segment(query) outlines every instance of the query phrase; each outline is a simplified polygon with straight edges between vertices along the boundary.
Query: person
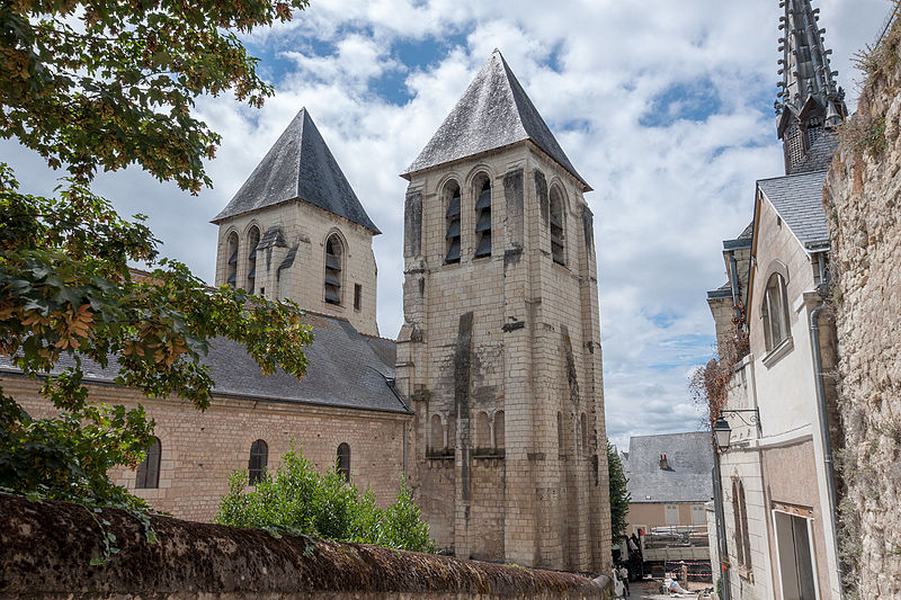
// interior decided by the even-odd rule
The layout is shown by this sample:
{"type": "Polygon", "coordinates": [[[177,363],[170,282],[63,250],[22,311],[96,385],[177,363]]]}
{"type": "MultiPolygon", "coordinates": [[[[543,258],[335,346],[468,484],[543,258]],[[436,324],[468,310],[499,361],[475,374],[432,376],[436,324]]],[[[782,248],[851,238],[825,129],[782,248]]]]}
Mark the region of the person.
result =
{"type": "Polygon", "coordinates": [[[625,565],[621,563],[618,570],[618,574],[620,579],[623,583],[624,588],[626,597],[630,597],[629,572],[625,565]]]}

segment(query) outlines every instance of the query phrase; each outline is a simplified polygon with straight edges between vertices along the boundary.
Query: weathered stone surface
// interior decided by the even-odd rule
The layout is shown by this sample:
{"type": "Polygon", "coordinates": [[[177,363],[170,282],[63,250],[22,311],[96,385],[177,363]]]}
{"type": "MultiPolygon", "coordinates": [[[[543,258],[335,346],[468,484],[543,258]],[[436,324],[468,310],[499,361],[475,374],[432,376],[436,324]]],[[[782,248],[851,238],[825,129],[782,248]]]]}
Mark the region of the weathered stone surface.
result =
{"type": "Polygon", "coordinates": [[[98,515],[81,506],[57,502],[33,503],[17,496],[0,494],[0,598],[158,599],[331,598],[421,598],[423,593],[433,598],[609,598],[605,581],[594,582],[576,575],[460,560],[428,554],[393,551],[378,547],[313,540],[294,536],[275,537],[263,531],[187,522],[165,517],[154,517],[151,522],[159,543],[147,544],[142,524],[124,511],[107,510],[98,515]],[[107,520],[106,531],[112,533],[120,551],[102,565],[90,566],[91,559],[102,556],[103,534],[97,522],[107,520]]]}
{"type": "Polygon", "coordinates": [[[901,26],[896,22],[871,62],[875,68],[865,84],[857,112],[842,132],[842,142],[827,179],[825,198],[833,245],[834,299],[839,347],[839,390],[847,444],[841,460],[846,489],[842,512],[843,552],[855,570],[849,576],[857,581],[859,598],[901,597],[901,498],[901,309],[901,107],[901,26]]]}

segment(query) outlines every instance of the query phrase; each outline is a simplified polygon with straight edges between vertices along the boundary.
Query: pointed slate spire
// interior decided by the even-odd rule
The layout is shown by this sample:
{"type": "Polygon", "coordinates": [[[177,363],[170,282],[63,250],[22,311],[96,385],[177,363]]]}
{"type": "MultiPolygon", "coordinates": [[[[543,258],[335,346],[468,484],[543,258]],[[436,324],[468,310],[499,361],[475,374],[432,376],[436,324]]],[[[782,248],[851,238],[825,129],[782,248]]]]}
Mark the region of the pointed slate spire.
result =
{"type": "Polygon", "coordinates": [[[211,222],[216,223],[230,217],[293,200],[304,201],[358,224],[376,234],[381,233],[367,214],[315,125],[307,110],[303,108],[299,112],[229,203],[211,222]]]}
{"type": "MultiPolygon", "coordinates": [[[[776,105],[777,112],[784,114],[789,111],[796,117],[813,108],[819,108],[823,113],[824,124],[828,127],[838,126],[848,112],[844,104],[844,93],[837,85],[835,79],[838,73],[831,70],[829,57],[833,52],[824,48],[825,30],[818,27],[819,9],[813,9],[810,0],[782,0],[780,4],[786,13],[780,19],[779,28],[783,34],[779,41],[782,54],[779,72],[782,76],[781,89],[776,105]]],[[[786,119],[781,118],[779,128],[780,138],[787,126],[786,119]]]]}
{"type": "Polygon", "coordinates": [[[509,67],[499,50],[495,49],[488,63],[481,69],[451,112],[417,158],[402,175],[407,178],[412,174],[438,165],[483,153],[529,139],[582,183],[584,191],[591,191],[590,186],[577,172],[509,67]]]}

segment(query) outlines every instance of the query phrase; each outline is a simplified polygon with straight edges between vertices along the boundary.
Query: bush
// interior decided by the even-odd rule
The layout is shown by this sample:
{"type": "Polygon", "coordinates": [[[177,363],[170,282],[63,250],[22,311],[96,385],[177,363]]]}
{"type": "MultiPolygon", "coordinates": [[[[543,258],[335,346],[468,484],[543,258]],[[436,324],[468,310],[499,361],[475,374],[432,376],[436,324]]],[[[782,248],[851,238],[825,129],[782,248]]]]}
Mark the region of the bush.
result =
{"type": "Polygon", "coordinates": [[[422,519],[420,510],[413,500],[411,490],[403,480],[396,501],[384,509],[379,507],[371,490],[361,494],[333,468],[323,475],[299,451],[291,451],[283,456],[281,465],[273,477],[268,475],[252,489],[248,489],[246,472],[235,472],[229,480],[229,491],[222,499],[216,518],[217,523],[233,526],[265,529],[275,532],[309,536],[341,541],[371,544],[392,548],[415,551],[434,552],[434,545],[429,536],[429,526],[422,519]]]}

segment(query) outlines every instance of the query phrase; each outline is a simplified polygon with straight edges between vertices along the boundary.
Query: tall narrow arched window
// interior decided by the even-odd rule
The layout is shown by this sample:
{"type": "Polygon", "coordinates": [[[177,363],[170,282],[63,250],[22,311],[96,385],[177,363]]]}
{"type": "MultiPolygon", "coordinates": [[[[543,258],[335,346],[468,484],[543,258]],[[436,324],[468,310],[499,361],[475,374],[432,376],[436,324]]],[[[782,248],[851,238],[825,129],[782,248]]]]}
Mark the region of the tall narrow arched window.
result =
{"type": "Polygon", "coordinates": [[[492,200],[490,179],[485,175],[481,175],[474,180],[474,188],[476,200],[475,204],[476,224],[475,228],[476,248],[474,255],[477,258],[491,255],[492,240],[491,236],[492,232],[492,217],[491,212],[492,200]]]}
{"type": "Polygon", "coordinates": [[[580,417],[580,434],[582,450],[582,453],[586,455],[589,453],[588,442],[588,433],[587,420],[586,416],[583,412],[580,417]]]}
{"type": "Polygon", "coordinates": [[[239,244],[239,239],[236,232],[228,234],[226,248],[227,250],[226,276],[226,282],[229,287],[233,288],[237,288],[237,271],[239,244]]]}
{"type": "Polygon", "coordinates": [[[325,265],[324,288],[325,301],[330,304],[338,305],[342,305],[342,278],[344,254],[344,248],[340,237],[334,233],[327,238],[325,252],[325,265]]]}
{"type": "Polygon", "coordinates": [[[456,450],[456,414],[452,411],[447,418],[447,450],[456,450]]]}
{"type": "Polygon", "coordinates": [[[431,424],[430,429],[430,447],[432,451],[438,451],[443,450],[446,446],[444,438],[444,429],[440,415],[434,414],[430,420],[431,424]]]}
{"type": "Polygon", "coordinates": [[[558,453],[561,457],[565,454],[564,439],[564,430],[562,413],[558,411],[557,414],[557,429],[558,449],[558,453]]]}
{"type": "Polygon", "coordinates": [[[501,449],[505,448],[505,416],[504,411],[500,410],[495,413],[494,420],[494,448],[501,449]]]}
{"type": "Polygon", "coordinates": [[[789,325],[788,304],[785,280],[781,274],[773,273],[768,280],[761,306],[761,315],[765,338],[766,351],[772,350],[790,335],[789,325]]]}
{"type": "Polygon", "coordinates": [[[742,512],[739,495],[739,487],[740,483],[737,479],[733,479],[732,484],[732,503],[733,515],[735,551],[738,564],[743,566],[745,563],[745,558],[744,553],[745,549],[744,540],[744,532],[743,528],[744,522],[742,518],[742,512]]]}
{"type": "Polygon", "coordinates": [[[260,231],[255,225],[249,231],[247,240],[248,252],[247,284],[246,288],[248,292],[255,293],[256,287],[256,272],[257,250],[260,240],[260,231]]]}
{"type": "Polygon", "coordinates": [[[739,504],[741,525],[742,537],[741,543],[743,547],[744,563],[744,567],[749,571],[752,566],[749,528],[748,527],[747,508],[743,483],[740,479],[738,485],[739,504]]]}
{"type": "Polygon", "coordinates": [[[161,442],[157,437],[153,437],[149,446],[148,446],[144,460],[138,465],[135,487],[141,489],[158,488],[159,484],[159,477],[161,458],[161,442]]]}
{"type": "Polygon", "coordinates": [[[552,258],[555,263],[562,265],[566,265],[565,234],[565,219],[564,200],[560,189],[557,185],[553,185],[550,191],[550,237],[552,254],[552,258]]]}
{"type": "Polygon", "coordinates": [[[446,184],[444,194],[446,201],[446,210],[445,214],[446,222],[445,251],[445,264],[459,263],[461,251],[461,195],[459,186],[455,181],[451,181],[446,184]]]}
{"type": "Polygon", "coordinates": [[[486,448],[491,446],[490,425],[488,415],[485,411],[480,411],[477,416],[476,423],[476,442],[475,446],[478,448],[486,448]]]}
{"type": "Polygon", "coordinates": [[[337,472],[342,475],[346,482],[350,482],[351,456],[351,451],[350,446],[346,443],[342,443],[338,446],[337,453],[337,472]]]}
{"type": "Polygon", "coordinates": [[[249,481],[250,485],[255,485],[264,479],[266,472],[268,461],[268,445],[264,440],[258,439],[252,443],[250,453],[248,469],[249,481]]]}

